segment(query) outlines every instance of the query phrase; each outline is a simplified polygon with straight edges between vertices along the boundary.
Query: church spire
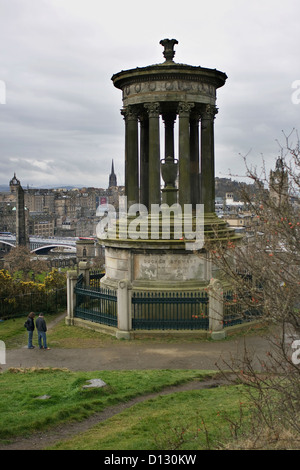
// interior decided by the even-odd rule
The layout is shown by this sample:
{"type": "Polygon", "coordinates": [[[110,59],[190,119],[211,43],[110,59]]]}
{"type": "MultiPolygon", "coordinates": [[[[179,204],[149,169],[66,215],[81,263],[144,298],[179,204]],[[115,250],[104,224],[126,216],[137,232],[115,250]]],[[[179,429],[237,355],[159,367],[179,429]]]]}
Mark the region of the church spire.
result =
{"type": "Polygon", "coordinates": [[[112,158],[112,162],[111,173],[109,177],[109,187],[112,187],[117,186],[117,178],[114,172],[114,163],[112,158]]]}

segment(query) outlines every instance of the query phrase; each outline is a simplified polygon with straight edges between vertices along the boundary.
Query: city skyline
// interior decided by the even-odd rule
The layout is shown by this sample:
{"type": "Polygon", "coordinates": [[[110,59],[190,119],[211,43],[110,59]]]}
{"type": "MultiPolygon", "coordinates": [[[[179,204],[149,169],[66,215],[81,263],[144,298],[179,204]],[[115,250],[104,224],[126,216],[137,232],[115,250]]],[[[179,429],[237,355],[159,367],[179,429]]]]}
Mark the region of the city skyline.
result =
{"type": "Polygon", "coordinates": [[[0,156],[1,160],[0,183],[6,185],[15,171],[23,187],[60,187],[65,185],[107,188],[112,158],[119,186],[124,184],[124,123],[120,111],[122,100],[120,91],[114,88],[111,77],[119,71],[163,62],[162,48],[158,41],[166,37],[177,39],[175,62],[217,69],[229,75],[225,85],[218,90],[217,99],[218,114],[215,121],[216,177],[238,177],[246,174],[242,156],[248,155],[251,164],[260,167],[264,157],[268,169],[273,168],[280,151],[279,141],[284,146],[284,131],[287,135],[297,126],[300,107],[297,91],[300,76],[298,64],[298,21],[300,6],[295,0],[250,2],[230,0],[226,2],[217,1],[210,5],[197,1],[186,2],[184,10],[173,2],[152,2],[146,13],[135,0],[127,4],[119,2],[104,7],[94,0],[33,1],[1,0],[0,36],[3,47],[0,69],[0,82],[5,85],[5,96],[0,105],[0,156]]]}

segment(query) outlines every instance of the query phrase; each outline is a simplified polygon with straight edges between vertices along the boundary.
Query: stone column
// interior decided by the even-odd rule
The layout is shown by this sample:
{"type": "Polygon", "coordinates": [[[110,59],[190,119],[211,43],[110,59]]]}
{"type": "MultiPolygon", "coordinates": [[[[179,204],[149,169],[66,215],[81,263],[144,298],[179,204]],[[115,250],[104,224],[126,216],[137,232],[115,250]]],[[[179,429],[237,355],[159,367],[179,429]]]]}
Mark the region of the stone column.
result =
{"type": "Polygon", "coordinates": [[[176,118],[176,114],[174,113],[167,113],[163,115],[163,120],[165,124],[165,159],[170,156],[174,159],[174,123],[176,118]]]}
{"type": "Polygon", "coordinates": [[[153,103],[147,103],[144,105],[148,112],[149,120],[149,209],[152,204],[160,204],[160,143],[159,122],[160,110],[159,103],[155,102],[153,103]]]}
{"type": "Polygon", "coordinates": [[[140,118],[140,202],[144,205],[149,209],[149,121],[147,115],[141,115],[140,118]]]}
{"type": "Polygon", "coordinates": [[[199,175],[199,121],[200,117],[197,113],[191,116],[190,125],[190,153],[191,159],[190,163],[191,179],[191,202],[194,210],[196,208],[196,204],[200,204],[200,198],[199,175]]]}
{"type": "Polygon", "coordinates": [[[90,272],[90,266],[89,262],[84,261],[80,261],[78,264],[78,275],[82,274],[84,279],[84,283],[87,287],[89,286],[90,278],[89,276],[90,272]]]}
{"type": "Polygon", "coordinates": [[[67,325],[73,325],[74,323],[74,311],[76,303],[76,296],[74,290],[74,289],[76,285],[78,274],[77,276],[77,271],[73,270],[74,271],[68,271],[67,274],[67,315],[65,319],[66,326],[67,325]]]}
{"type": "Polygon", "coordinates": [[[215,180],[214,157],[214,118],[217,111],[216,106],[206,105],[201,114],[201,203],[204,204],[204,209],[205,213],[211,213],[215,211],[215,180]]]}
{"type": "Polygon", "coordinates": [[[219,280],[215,279],[211,279],[209,287],[209,330],[211,331],[211,335],[212,339],[224,339],[226,335],[223,325],[223,288],[222,284],[219,280]]]}
{"type": "Polygon", "coordinates": [[[178,109],[179,117],[179,203],[182,207],[185,204],[190,204],[191,202],[190,166],[190,112],[194,105],[193,103],[189,103],[181,102],[178,109]]]}
{"type": "Polygon", "coordinates": [[[4,341],[0,340],[0,365],[5,364],[6,364],[6,346],[4,341]]]}
{"type": "Polygon", "coordinates": [[[138,145],[138,113],[134,106],[127,106],[122,112],[125,119],[125,194],[127,197],[127,201],[128,207],[139,202],[139,175],[138,160],[139,156],[138,145]]]}
{"type": "Polygon", "coordinates": [[[119,339],[123,338],[126,339],[130,339],[131,321],[131,285],[126,279],[119,281],[118,285],[117,296],[117,301],[118,313],[117,311],[118,319],[118,330],[116,333],[116,337],[119,339]]]}

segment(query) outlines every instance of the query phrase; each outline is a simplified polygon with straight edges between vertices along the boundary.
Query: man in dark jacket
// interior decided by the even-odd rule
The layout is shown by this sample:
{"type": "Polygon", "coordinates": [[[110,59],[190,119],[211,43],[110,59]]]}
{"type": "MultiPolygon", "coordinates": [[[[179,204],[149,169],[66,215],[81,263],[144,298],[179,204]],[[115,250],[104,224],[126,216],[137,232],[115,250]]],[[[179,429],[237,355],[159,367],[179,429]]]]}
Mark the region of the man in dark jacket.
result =
{"type": "Polygon", "coordinates": [[[33,332],[35,328],[34,322],[34,318],[35,316],[34,312],[30,312],[28,316],[24,326],[25,326],[28,332],[28,347],[29,349],[33,349],[34,347],[32,343],[33,336],[33,332]]]}
{"type": "Polygon", "coordinates": [[[47,328],[43,313],[40,313],[39,316],[36,321],[36,326],[38,333],[38,340],[39,348],[48,350],[51,349],[47,347],[46,333],[47,329],[47,328]]]}

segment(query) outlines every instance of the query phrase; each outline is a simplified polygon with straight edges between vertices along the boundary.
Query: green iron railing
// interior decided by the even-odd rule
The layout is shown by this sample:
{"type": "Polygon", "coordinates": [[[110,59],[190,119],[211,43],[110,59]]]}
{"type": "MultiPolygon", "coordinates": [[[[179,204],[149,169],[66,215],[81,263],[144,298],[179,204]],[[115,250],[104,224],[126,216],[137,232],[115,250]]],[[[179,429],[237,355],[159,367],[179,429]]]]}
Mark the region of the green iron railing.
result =
{"type": "Polygon", "coordinates": [[[132,330],[142,329],[177,330],[195,330],[202,329],[207,330],[209,325],[208,314],[208,294],[203,290],[198,292],[133,292],[132,299],[133,310],[132,319],[132,330]]]}
{"type": "Polygon", "coordinates": [[[100,282],[101,280],[105,275],[106,274],[102,271],[90,271],[89,276],[89,285],[94,289],[99,289],[101,286],[100,282]]]}
{"type": "MultiPolygon", "coordinates": [[[[131,312],[132,330],[209,330],[209,296],[207,290],[200,290],[191,292],[150,292],[132,291],[132,307],[131,312]]],[[[104,276],[103,272],[91,272],[89,277],[90,281],[88,286],[84,285],[83,275],[79,275],[75,289],[76,298],[75,317],[110,326],[117,327],[118,323],[117,306],[117,291],[101,287],[100,279],[104,276]]],[[[233,291],[229,290],[223,294],[223,328],[255,320],[261,316],[261,310],[256,307],[245,308],[233,291]]]]}
{"type": "MultiPolygon", "coordinates": [[[[88,287],[84,286],[84,282],[83,275],[79,275],[75,289],[76,299],[76,303],[74,315],[75,317],[94,322],[116,327],[117,325],[117,293],[113,290],[100,287],[100,284],[93,285],[96,277],[90,278],[90,284],[88,287]]],[[[99,278],[103,277],[103,273],[99,274],[99,278]]]]}
{"type": "Polygon", "coordinates": [[[17,295],[11,295],[4,298],[0,298],[0,319],[5,320],[5,319],[14,318],[27,315],[31,312],[57,313],[60,309],[65,309],[67,305],[67,298],[66,287],[56,289],[49,289],[48,291],[34,292],[29,292],[17,295]]]}
{"type": "Polygon", "coordinates": [[[230,290],[231,291],[224,292],[223,301],[224,316],[223,317],[223,325],[225,328],[231,326],[248,322],[259,319],[262,315],[262,311],[259,306],[251,305],[251,299],[245,299],[247,298],[240,299],[237,294],[230,290]]]}

